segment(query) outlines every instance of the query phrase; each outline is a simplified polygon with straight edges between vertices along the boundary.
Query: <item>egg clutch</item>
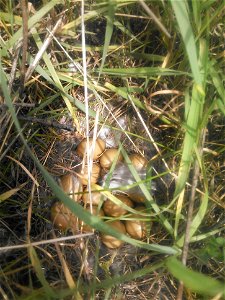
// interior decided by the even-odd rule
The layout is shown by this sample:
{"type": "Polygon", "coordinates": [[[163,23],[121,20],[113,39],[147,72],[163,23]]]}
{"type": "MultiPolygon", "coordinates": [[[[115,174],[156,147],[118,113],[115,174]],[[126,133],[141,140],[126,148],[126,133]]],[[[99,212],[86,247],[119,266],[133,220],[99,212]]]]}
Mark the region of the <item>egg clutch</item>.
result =
{"type": "MultiPolygon", "coordinates": [[[[123,161],[123,157],[119,150],[115,148],[106,149],[106,142],[98,137],[94,142],[92,138],[89,138],[89,144],[85,138],[80,143],[77,148],[77,153],[83,160],[82,168],[74,174],[67,174],[60,177],[59,184],[65,193],[74,201],[82,203],[85,209],[100,218],[110,219],[106,223],[123,234],[129,234],[132,238],[139,239],[144,239],[150,224],[145,215],[147,211],[144,204],[145,198],[140,188],[137,186],[127,190],[125,195],[119,191],[119,186],[132,184],[136,182],[128,168],[127,164],[123,161]],[[111,201],[111,197],[107,198],[100,192],[93,190],[90,194],[87,187],[89,176],[88,177],[87,155],[87,151],[89,151],[89,155],[93,162],[90,177],[90,181],[92,185],[99,182],[100,178],[107,181],[108,172],[115,161],[116,165],[107,187],[114,190],[113,195],[120,201],[111,201]],[[136,211],[132,213],[125,208],[127,206],[136,211]]],[[[55,227],[61,230],[71,230],[76,233],[81,232],[85,233],[89,232],[93,232],[93,229],[82,221],[76,216],[62,203],[58,201],[54,203],[51,209],[51,219],[55,227]]],[[[146,173],[146,168],[148,161],[142,156],[138,154],[131,154],[129,157],[132,165],[139,174],[141,179],[145,179],[146,173]]],[[[101,241],[109,248],[117,248],[121,246],[123,242],[110,235],[105,234],[101,234],[101,241]]]]}

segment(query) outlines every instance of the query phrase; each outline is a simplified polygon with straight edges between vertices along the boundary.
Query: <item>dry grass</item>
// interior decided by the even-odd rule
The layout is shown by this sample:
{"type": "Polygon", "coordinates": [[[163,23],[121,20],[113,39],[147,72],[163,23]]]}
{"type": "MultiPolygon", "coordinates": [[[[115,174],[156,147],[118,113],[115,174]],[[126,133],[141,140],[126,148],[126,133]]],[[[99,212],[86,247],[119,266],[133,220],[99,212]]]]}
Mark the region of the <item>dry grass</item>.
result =
{"type": "MultiPolygon", "coordinates": [[[[185,182],[185,191],[178,201],[175,189],[175,179],[180,172],[180,163],[184,151],[183,147],[186,131],[186,124],[192,96],[193,80],[184,46],[178,33],[172,9],[169,3],[148,3],[156,16],[172,35],[170,40],[156,25],[138,3],[119,1],[115,12],[108,10],[107,3],[85,2],[86,46],[86,66],[82,62],[84,51],[82,44],[81,2],[63,1],[55,6],[51,0],[47,5],[39,1],[31,5],[27,16],[34,24],[16,36],[22,26],[25,1],[21,1],[21,6],[2,0],[0,4],[2,20],[0,24],[1,66],[7,76],[8,90],[25,138],[33,154],[56,180],[62,174],[73,171],[82,162],[76,153],[76,147],[80,140],[87,135],[87,114],[89,131],[98,133],[105,124],[122,133],[121,140],[127,153],[140,152],[150,160],[153,167],[152,176],[157,188],[153,198],[160,209],[158,214],[152,209],[151,218],[153,224],[147,243],[171,247],[182,250],[194,171],[192,161],[185,182]],[[37,63],[37,67],[29,75],[26,70],[49,37],[49,44],[37,63]],[[105,32],[111,17],[115,21],[108,48],[105,32]],[[118,126],[120,116],[126,116],[127,126],[125,131],[118,126]],[[161,214],[171,226],[172,233],[161,222],[161,214]],[[60,18],[61,22],[52,37],[50,33],[60,18]],[[180,216],[177,203],[181,204],[180,216]],[[44,10],[43,16],[36,13],[44,10]],[[88,76],[83,76],[86,67],[88,76]],[[24,44],[27,36],[27,50],[24,44]],[[107,56],[102,55],[106,50],[107,56]]],[[[90,236],[74,237],[72,232],[61,232],[54,229],[50,220],[50,209],[55,197],[44,176],[20,139],[10,111],[7,107],[4,85],[0,95],[0,209],[0,296],[5,299],[176,299],[179,281],[166,264],[168,255],[151,251],[125,243],[121,249],[109,250],[100,241],[98,231],[90,236]],[[55,241],[18,249],[13,246],[51,240],[55,241]],[[55,240],[62,237],[72,237],[68,240],[55,240]]],[[[225,160],[224,142],[225,134],[223,89],[221,75],[224,62],[222,19],[224,11],[218,12],[223,3],[219,1],[201,10],[208,9],[208,19],[201,16],[203,25],[200,29],[195,19],[195,36],[207,39],[209,55],[208,68],[213,61],[219,77],[207,77],[207,85],[204,91],[206,96],[197,130],[199,135],[206,134],[203,146],[197,139],[193,161],[200,160],[200,168],[192,217],[200,216],[200,223],[194,223],[196,230],[191,237],[186,265],[190,268],[222,281],[224,277],[224,166],[225,160]],[[202,157],[198,157],[197,147],[201,147],[202,157]],[[202,208],[203,199],[209,204],[202,208]],[[210,23],[208,28],[204,28],[206,20],[210,23]]],[[[206,299],[194,290],[185,287],[182,299],[206,299]]],[[[218,292],[216,299],[223,299],[218,292]]],[[[189,18],[196,17],[193,12],[189,18]]]]}

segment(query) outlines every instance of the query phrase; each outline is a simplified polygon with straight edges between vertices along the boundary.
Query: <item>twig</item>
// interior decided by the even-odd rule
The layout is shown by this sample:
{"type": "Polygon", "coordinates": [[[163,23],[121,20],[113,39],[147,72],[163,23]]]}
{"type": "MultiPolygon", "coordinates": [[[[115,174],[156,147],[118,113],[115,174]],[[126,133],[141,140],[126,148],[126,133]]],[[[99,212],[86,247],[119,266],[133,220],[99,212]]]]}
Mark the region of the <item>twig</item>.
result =
{"type": "Polygon", "coordinates": [[[143,8],[144,8],[147,13],[153,20],[156,24],[165,34],[168,38],[171,38],[171,35],[170,34],[165,27],[159,20],[152,11],[146,4],[143,0],[139,0],[139,2],[143,8]]]}
{"type": "MultiPolygon", "coordinates": [[[[190,197],[189,205],[188,207],[187,220],[185,233],[184,242],[181,258],[183,265],[187,266],[186,265],[188,254],[190,238],[190,230],[192,222],[192,218],[194,209],[195,198],[197,187],[200,170],[199,162],[198,161],[196,157],[194,167],[194,172],[190,197]]],[[[180,282],[178,289],[176,300],[182,300],[183,298],[183,286],[184,288],[183,282],[180,282]]],[[[202,136],[202,141],[200,146],[199,147],[199,157],[201,157],[203,152],[203,147],[205,140],[205,135],[206,131],[204,130],[203,129],[202,136]]]]}
{"type": "Polygon", "coordinates": [[[94,234],[92,233],[81,233],[83,234],[79,234],[65,237],[49,239],[50,240],[44,240],[31,243],[21,244],[20,245],[8,246],[0,247],[0,252],[3,251],[14,250],[23,248],[27,248],[31,246],[37,246],[47,244],[53,244],[57,242],[63,242],[69,240],[81,238],[88,237],[94,234]]]}
{"type": "Polygon", "coordinates": [[[53,34],[57,31],[58,27],[61,26],[62,22],[62,18],[60,18],[57,22],[53,29],[46,39],[41,48],[36,55],[36,56],[33,62],[29,67],[25,75],[25,82],[27,82],[32,74],[37,65],[39,61],[42,57],[44,53],[48,47],[53,38],[53,34]]]}
{"type": "MultiPolygon", "coordinates": [[[[22,103],[16,102],[11,104],[15,105],[13,106],[20,107],[26,107],[24,108],[30,107],[28,108],[32,107],[32,108],[38,105],[34,104],[35,103],[22,103]]],[[[4,109],[4,110],[8,108],[8,105],[4,103],[2,104],[0,104],[0,109],[4,109]]]]}
{"type": "Polygon", "coordinates": [[[28,121],[26,122],[38,123],[44,126],[51,127],[59,129],[61,129],[74,132],[76,131],[76,129],[73,125],[61,124],[59,122],[52,120],[48,120],[40,118],[33,117],[29,116],[26,116],[18,115],[18,119],[21,120],[28,121]]]}

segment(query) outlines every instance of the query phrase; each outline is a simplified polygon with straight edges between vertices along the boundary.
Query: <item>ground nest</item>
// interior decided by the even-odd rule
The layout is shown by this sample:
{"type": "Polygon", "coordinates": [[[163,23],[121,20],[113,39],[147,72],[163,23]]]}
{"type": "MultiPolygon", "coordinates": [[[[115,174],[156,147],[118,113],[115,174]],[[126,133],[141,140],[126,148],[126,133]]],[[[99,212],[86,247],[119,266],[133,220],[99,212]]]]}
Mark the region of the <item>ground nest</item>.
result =
{"type": "MultiPolygon", "coordinates": [[[[93,281],[100,282],[114,276],[120,276],[140,269],[144,266],[154,262],[154,255],[150,254],[146,251],[136,247],[126,244],[118,249],[110,249],[103,245],[99,237],[98,231],[91,236],[76,240],[64,241],[57,244],[73,277],[78,278],[81,283],[85,285],[93,281]]],[[[9,205],[7,205],[1,233],[2,237],[2,245],[15,245],[28,239],[33,242],[71,235],[72,231],[63,232],[54,228],[50,220],[50,209],[55,200],[54,196],[28,157],[24,155],[22,162],[27,165],[31,164],[29,169],[36,173],[40,187],[33,192],[32,198],[28,198],[23,204],[22,209],[20,203],[18,203],[18,209],[12,204],[13,215],[9,205]],[[27,216],[27,207],[32,204],[32,214],[27,216]]],[[[76,147],[83,138],[84,133],[71,132],[64,130],[52,128],[50,130],[43,127],[41,134],[47,138],[46,142],[42,137],[42,143],[41,147],[36,147],[35,152],[40,161],[46,161],[45,167],[53,176],[56,180],[62,175],[71,172],[75,167],[81,163],[81,159],[76,152],[76,147]]],[[[18,251],[6,251],[1,254],[2,260],[6,262],[1,266],[6,271],[8,263],[13,261],[15,270],[12,274],[9,274],[10,281],[9,286],[14,285],[15,291],[26,293],[25,286],[29,285],[30,280],[32,280],[32,284],[37,288],[41,286],[35,274],[29,266],[29,260],[26,249],[22,249],[18,251]]],[[[65,276],[60,259],[58,255],[58,251],[54,244],[40,245],[36,250],[43,266],[45,277],[48,282],[62,288],[66,286],[64,276],[65,276]]],[[[138,300],[138,294],[146,293],[154,296],[162,294],[163,286],[168,289],[168,282],[164,284],[164,280],[160,279],[160,283],[155,281],[151,276],[140,283],[135,281],[115,289],[116,295],[120,290],[121,296],[126,294],[126,299],[133,298],[134,292],[138,300]]],[[[150,238],[152,242],[159,243],[165,239],[166,232],[157,223],[152,226],[150,238]]],[[[167,188],[165,180],[161,183],[158,179],[158,196],[163,194],[164,200],[159,200],[165,203],[168,201],[165,197],[165,190],[168,196],[172,191],[171,186],[172,178],[169,179],[167,188]]],[[[138,146],[149,160],[153,156],[154,150],[150,143],[145,141],[147,140],[140,140],[138,146]]],[[[124,147],[132,153],[135,148],[123,134],[124,147]]],[[[23,193],[26,194],[30,189],[34,189],[33,184],[29,183],[24,188],[23,193]]],[[[18,170],[18,174],[14,176],[21,182],[24,180],[20,171],[18,170]]],[[[101,288],[97,293],[96,297],[101,299],[101,288]]],[[[154,163],[159,173],[159,162],[154,163]]],[[[67,118],[66,123],[71,124],[70,118],[67,118]]],[[[135,121],[133,123],[132,133],[135,129],[135,121]]],[[[87,299],[91,295],[87,294],[87,299]]],[[[35,127],[40,125],[33,124],[35,127]]],[[[18,142],[19,147],[22,145],[18,142]]],[[[135,145],[137,148],[137,141],[135,145]]]]}

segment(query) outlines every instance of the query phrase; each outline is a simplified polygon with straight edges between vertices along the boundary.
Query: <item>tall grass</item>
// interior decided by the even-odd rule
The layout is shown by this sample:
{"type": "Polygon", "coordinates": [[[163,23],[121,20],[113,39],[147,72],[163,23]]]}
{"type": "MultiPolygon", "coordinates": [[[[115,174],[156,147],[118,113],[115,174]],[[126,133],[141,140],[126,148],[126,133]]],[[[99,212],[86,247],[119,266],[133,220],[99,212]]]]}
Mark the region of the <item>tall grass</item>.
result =
{"type": "MultiPolygon", "coordinates": [[[[209,130],[224,130],[225,96],[223,81],[223,41],[221,29],[224,12],[223,1],[129,1],[81,2],[52,0],[32,6],[33,10],[26,12],[25,1],[20,8],[4,2],[0,4],[1,29],[0,50],[1,105],[3,112],[0,116],[3,124],[0,134],[1,141],[0,203],[2,207],[3,225],[7,223],[9,212],[16,207],[26,223],[27,261],[26,267],[29,272],[29,287],[18,281],[14,284],[12,274],[21,272],[13,267],[18,261],[17,255],[13,256],[11,266],[3,265],[0,275],[3,286],[0,292],[5,299],[29,299],[63,299],[69,297],[76,299],[116,299],[118,288],[125,289],[125,281],[136,288],[141,288],[139,277],[148,280],[155,291],[151,275],[156,273],[160,281],[166,276],[165,286],[173,283],[172,299],[181,299],[188,292],[194,297],[214,297],[219,300],[225,297],[224,287],[222,283],[225,241],[222,235],[224,231],[223,212],[223,180],[221,172],[224,158],[224,147],[220,135],[209,130]],[[130,171],[146,198],[146,205],[152,212],[146,215],[153,220],[156,228],[160,228],[158,237],[152,233],[147,241],[138,241],[118,232],[96,217],[87,212],[80,204],[72,202],[59,187],[51,170],[51,158],[56,166],[60,164],[54,155],[55,140],[60,139],[60,134],[53,129],[35,128],[35,118],[44,116],[58,121],[67,115],[80,137],[87,135],[93,126],[96,136],[104,123],[113,128],[105,119],[105,112],[117,123],[117,116],[111,110],[111,101],[122,107],[120,113],[126,114],[129,120],[129,128],[125,131],[116,124],[116,130],[121,132],[131,141],[132,149],[144,153],[154,148],[154,157],[150,159],[149,172],[156,157],[164,167],[151,180],[159,179],[163,182],[167,175],[175,179],[175,188],[168,202],[159,203],[150,193],[134,168],[130,167],[130,171]],[[49,223],[36,209],[41,202],[48,201],[49,194],[53,194],[84,222],[100,232],[107,233],[144,252],[150,258],[144,266],[134,270],[133,265],[125,267],[131,271],[121,276],[107,274],[108,278],[99,279],[96,271],[100,260],[95,263],[94,278],[86,284],[79,275],[76,279],[69,261],[65,261],[62,248],[57,247],[57,255],[64,271],[60,276],[61,284],[44,273],[44,262],[56,264],[50,248],[35,248],[32,243],[34,236],[30,235],[32,214],[41,219],[47,234],[49,223]],[[25,86],[21,86],[20,78],[21,64],[20,57],[21,41],[25,40],[21,10],[28,14],[28,42],[27,61],[29,67],[25,77],[25,86]],[[207,274],[201,274],[196,266],[202,266],[210,250],[214,265],[207,266],[207,274]],[[20,111],[34,117],[33,127],[22,124],[18,117],[20,111]],[[210,249],[204,247],[214,237],[216,241],[210,249]],[[40,284],[40,288],[31,277],[33,271],[40,284]],[[151,130],[150,126],[162,136],[158,138],[151,130]],[[40,188],[47,191],[41,200],[40,188]],[[32,108],[21,110],[27,104],[33,104],[32,108]],[[147,144],[147,150],[142,150],[143,143],[147,144]],[[11,169],[13,176],[7,183],[11,169]],[[214,224],[214,215],[218,221],[214,224]],[[24,169],[28,176],[24,177],[24,169]],[[137,131],[136,123],[140,124],[137,131]],[[43,149],[49,153],[43,154],[43,149]]],[[[120,206],[120,200],[96,184],[95,188],[120,206]]],[[[129,147],[121,140],[120,148],[125,160],[129,163],[129,147]]],[[[158,298],[161,296],[154,291],[144,296],[158,298]]],[[[17,249],[12,246],[11,250],[16,254],[17,249]]],[[[110,268],[114,256],[111,252],[110,268]]],[[[89,156],[89,173],[92,164],[89,156]]],[[[99,256],[98,247],[93,251],[99,256]]],[[[1,246],[8,246],[5,240],[1,246]]],[[[137,260],[142,260],[139,253],[137,260]]]]}

